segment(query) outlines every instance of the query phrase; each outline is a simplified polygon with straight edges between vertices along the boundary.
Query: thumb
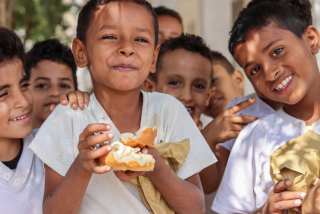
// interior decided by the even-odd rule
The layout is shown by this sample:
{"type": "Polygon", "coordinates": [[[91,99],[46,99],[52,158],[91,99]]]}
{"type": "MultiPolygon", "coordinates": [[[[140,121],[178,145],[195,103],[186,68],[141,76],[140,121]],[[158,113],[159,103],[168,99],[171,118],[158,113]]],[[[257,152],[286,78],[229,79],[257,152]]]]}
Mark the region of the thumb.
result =
{"type": "Polygon", "coordinates": [[[52,104],[52,106],[51,104],[49,108],[50,112],[53,112],[56,106],[57,105],[52,104]]]}

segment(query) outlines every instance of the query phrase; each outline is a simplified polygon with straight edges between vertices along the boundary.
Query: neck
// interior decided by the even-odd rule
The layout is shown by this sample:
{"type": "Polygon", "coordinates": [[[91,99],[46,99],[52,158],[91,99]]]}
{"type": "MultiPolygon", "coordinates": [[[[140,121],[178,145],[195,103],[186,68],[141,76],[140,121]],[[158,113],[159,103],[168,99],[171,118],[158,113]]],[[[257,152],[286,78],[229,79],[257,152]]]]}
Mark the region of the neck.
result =
{"type": "Polygon", "coordinates": [[[0,138],[0,161],[9,161],[13,159],[18,155],[21,148],[21,144],[20,139],[14,139],[0,138]]]}
{"type": "Polygon", "coordinates": [[[296,104],[292,105],[285,104],[284,107],[284,111],[288,114],[294,117],[305,121],[307,125],[311,125],[316,121],[320,119],[320,98],[319,94],[320,90],[320,74],[318,73],[317,73],[312,82],[309,88],[307,93],[303,98],[303,99],[296,104]]]}
{"type": "MultiPolygon", "coordinates": [[[[44,121],[38,119],[33,116],[32,121],[33,129],[37,129],[40,128],[44,121]]],[[[34,112],[33,115],[36,115],[34,112]]]]}
{"type": "Polygon", "coordinates": [[[283,104],[272,100],[260,97],[258,97],[266,103],[272,108],[276,111],[280,109],[283,105],[283,104]]]}
{"type": "Polygon", "coordinates": [[[134,89],[130,91],[117,91],[98,84],[94,84],[94,92],[97,99],[105,111],[108,115],[119,131],[121,133],[125,132],[129,132],[133,133],[140,129],[140,125],[142,109],[142,103],[143,99],[140,90],[140,88],[134,89]]]}

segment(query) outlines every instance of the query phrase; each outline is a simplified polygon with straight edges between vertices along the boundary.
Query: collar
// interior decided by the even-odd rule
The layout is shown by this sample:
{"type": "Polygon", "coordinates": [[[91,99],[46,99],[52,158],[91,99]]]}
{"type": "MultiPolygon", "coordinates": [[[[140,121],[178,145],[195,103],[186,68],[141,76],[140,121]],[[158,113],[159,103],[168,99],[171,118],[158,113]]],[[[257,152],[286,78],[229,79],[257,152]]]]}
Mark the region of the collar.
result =
{"type": "Polygon", "coordinates": [[[293,128],[298,129],[302,131],[302,133],[304,133],[309,130],[311,130],[319,134],[320,134],[320,120],[315,121],[312,125],[313,126],[307,126],[305,123],[305,121],[295,118],[288,114],[282,108],[275,112],[287,123],[290,124],[293,128]]]}
{"type": "Polygon", "coordinates": [[[10,169],[1,162],[0,163],[0,180],[5,183],[9,186],[18,191],[22,189],[27,181],[32,167],[32,164],[34,160],[34,155],[28,148],[29,145],[33,139],[32,135],[29,135],[23,139],[23,150],[19,161],[16,170],[14,171],[10,169]]]}

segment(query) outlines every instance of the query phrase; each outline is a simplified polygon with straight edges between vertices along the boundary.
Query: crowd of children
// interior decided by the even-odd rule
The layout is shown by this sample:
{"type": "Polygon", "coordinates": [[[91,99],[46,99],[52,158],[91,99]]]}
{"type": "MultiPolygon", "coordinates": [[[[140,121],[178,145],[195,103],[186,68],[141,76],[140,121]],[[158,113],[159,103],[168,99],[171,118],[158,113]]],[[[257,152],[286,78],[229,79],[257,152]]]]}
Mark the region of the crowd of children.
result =
{"type": "Polygon", "coordinates": [[[320,36],[316,28],[312,26],[311,5],[309,0],[253,0],[240,13],[230,33],[229,50],[254,87],[255,93],[243,97],[244,74],[238,70],[220,53],[210,49],[200,36],[183,34],[183,21],[178,13],[164,7],[153,8],[146,0],[89,0],[80,11],[76,35],[72,45],[72,50],[55,39],[37,42],[27,54],[19,37],[14,32],[0,27],[0,213],[151,213],[144,204],[138,187],[126,181],[138,176],[144,176],[149,178],[174,213],[205,213],[205,195],[218,191],[211,208],[218,213],[282,213],[289,209],[304,213],[320,213],[320,182],[314,180],[314,187],[307,193],[286,190],[293,182],[287,179],[275,184],[270,175],[270,155],[288,141],[301,135],[310,130],[320,134],[320,101],[317,97],[320,86],[320,75],[315,55],[319,52],[320,36]],[[176,174],[166,165],[155,148],[144,148],[142,153],[152,155],[156,162],[152,172],[114,171],[109,165],[101,166],[96,159],[111,152],[111,146],[103,143],[118,138],[121,133],[134,133],[144,126],[159,127],[155,143],[178,142],[190,138],[190,151],[184,163],[176,174]],[[87,67],[91,76],[94,91],[91,95],[77,90],[76,67],[87,67]],[[97,144],[102,145],[97,150],[90,149],[97,144]],[[104,123],[98,123],[104,118],[104,123]]]}

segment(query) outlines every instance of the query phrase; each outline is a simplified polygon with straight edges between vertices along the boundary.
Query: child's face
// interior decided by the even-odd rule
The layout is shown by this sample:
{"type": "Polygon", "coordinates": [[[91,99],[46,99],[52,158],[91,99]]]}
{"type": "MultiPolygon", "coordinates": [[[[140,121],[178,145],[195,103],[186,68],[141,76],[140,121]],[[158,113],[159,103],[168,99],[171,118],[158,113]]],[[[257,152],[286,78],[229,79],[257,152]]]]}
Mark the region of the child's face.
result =
{"type": "Polygon", "coordinates": [[[74,82],[71,68],[64,64],[51,61],[52,60],[41,60],[36,66],[31,69],[30,82],[30,90],[34,98],[33,120],[34,128],[39,128],[41,125],[47,118],[50,114],[50,105],[59,105],[59,95],[62,93],[66,94],[71,91],[75,91],[74,82]]]}
{"type": "Polygon", "coordinates": [[[180,22],[175,18],[170,16],[162,15],[163,16],[158,16],[159,31],[158,35],[159,39],[159,43],[162,44],[162,43],[170,38],[175,38],[180,36],[183,32],[183,28],[180,22]]]}
{"type": "Polygon", "coordinates": [[[28,87],[29,86],[28,82],[29,82],[22,64],[21,60],[15,60],[0,67],[0,138],[23,138],[31,134],[33,128],[32,125],[32,119],[31,121],[33,99],[28,87]]]}
{"type": "Polygon", "coordinates": [[[306,96],[307,92],[310,91],[313,81],[317,81],[315,75],[319,72],[314,54],[318,53],[319,41],[319,36],[315,28],[309,26],[300,39],[289,30],[285,30],[275,26],[274,23],[270,25],[259,30],[253,30],[249,31],[246,41],[236,47],[234,56],[237,61],[244,69],[246,74],[256,89],[262,93],[266,97],[272,100],[292,105],[297,103],[306,96]]]}
{"type": "Polygon", "coordinates": [[[100,6],[93,16],[89,27],[86,33],[86,46],[79,39],[75,39],[73,45],[73,52],[75,56],[75,60],[79,67],[83,67],[87,66],[91,74],[95,93],[102,91],[107,88],[118,91],[129,91],[135,89],[139,90],[142,84],[150,72],[155,72],[155,66],[159,48],[155,49],[155,32],[153,22],[153,18],[150,12],[142,6],[134,3],[126,2],[111,2],[105,5],[100,6]]]}
{"type": "Polygon", "coordinates": [[[231,76],[228,72],[222,65],[218,64],[213,64],[213,75],[212,86],[215,88],[213,96],[210,98],[209,105],[205,109],[204,113],[209,116],[214,118],[218,116],[226,108],[228,103],[233,99],[238,96],[242,96],[243,84],[244,78],[243,80],[243,75],[241,71],[235,70],[231,76]]]}
{"type": "Polygon", "coordinates": [[[213,92],[212,88],[210,88],[211,72],[211,65],[210,60],[197,53],[193,53],[182,49],[177,49],[164,55],[162,59],[162,64],[154,91],[170,94],[182,102],[197,125],[201,114],[208,103],[209,99],[213,92]]]}

